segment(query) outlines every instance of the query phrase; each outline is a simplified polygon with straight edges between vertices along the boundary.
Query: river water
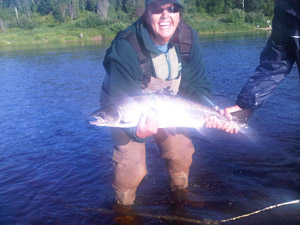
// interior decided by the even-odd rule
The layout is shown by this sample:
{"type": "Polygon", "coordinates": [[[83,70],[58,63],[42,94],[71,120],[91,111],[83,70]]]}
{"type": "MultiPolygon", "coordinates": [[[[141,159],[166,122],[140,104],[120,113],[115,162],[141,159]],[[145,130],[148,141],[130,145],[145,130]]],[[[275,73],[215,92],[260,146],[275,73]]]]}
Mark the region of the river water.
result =
{"type": "MultiPolygon", "coordinates": [[[[253,212],[269,206],[299,199],[300,179],[300,81],[295,67],[289,75],[263,107],[256,111],[249,124],[252,133],[250,137],[243,134],[231,135],[215,130],[206,130],[204,136],[192,130],[193,141],[196,149],[190,175],[189,193],[175,193],[170,190],[166,168],[159,155],[159,151],[151,138],[147,144],[147,160],[148,174],[142,182],[138,190],[136,204],[131,208],[124,209],[115,205],[111,186],[112,176],[112,152],[113,144],[107,128],[91,126],[88,122],[90,113],[99,108],[99,95],[104,72],[102,61],[108,44],[96,45],[72,45],[63,46],[28,46],[22,49],[8,48],[0,48],[0,224],[135,224],[193,224],[175,217],[187,218],[200,221],[206,218],[219,221],[253,212]],[[169,216],[166,218],[158,218],[159,215],[169,216]]],[[[266,42],[268,35],[254,33],[231,36],[207,36],[201,37],[203,52],[207,73],[212,83],[213,93],[217,95],[221,106],[233,104],[240,90],[257,65],[260,53],[266,42]]],[[[294,204],[279,207],[223,224],[288,225],[300,224],[300,204],[294,204]]]]}

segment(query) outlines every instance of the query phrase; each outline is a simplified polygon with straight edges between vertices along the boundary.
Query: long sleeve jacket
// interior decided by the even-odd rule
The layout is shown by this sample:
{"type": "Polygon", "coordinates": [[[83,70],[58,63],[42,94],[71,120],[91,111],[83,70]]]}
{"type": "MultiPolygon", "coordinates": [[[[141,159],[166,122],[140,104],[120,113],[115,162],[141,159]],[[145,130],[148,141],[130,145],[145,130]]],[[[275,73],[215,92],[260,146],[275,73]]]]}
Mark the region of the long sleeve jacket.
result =
{"type": "MultiPolygon", "coordinates": [[[[117,36],[110,47],[106,52],[105,58],[103,64],[107,72],[103,86],[102,91],[106,91],[108,97],[108,101],[113,101],[114,98],[137,95],[137,94],[141,94],[141,89],[142,71],[140,67],[137,53],[130,43],[126,40],[117,36]]],[[[195,100],[204,103],[205,99],[210,98],[210,83],[206,76],[206,75],[202,59],[202,52],[198,36],[198,34],[193,29],[192,36],[192,45],[189,57],[188,63],[182,66],[181,75],[181,81],[178,94],[187,98],[195,100]]],[[[150,52],[153,54],[163,54],[153,43],[150,37],[142,17],[133,24],[128,29],[136,34],[138,41],[143,43],[146,52],[150,52]]],[[[169,45],[173,45],[171,38],[169,45]]],[[[176,52],[179,52],[178,47],[176,46],[176,52]]]]}
{"type": "Polygon", "coordinates": [[[248,81],[239,94],[236,104],[243,109],[256,109],[262,105],[274,90],[285,78],[290,72],[293,64],[296,62],[298,66],[299,74],[300,72],[299,42],[300,34],[299,30],[300,20],[300,5],[297,0],[283,0],[281,1],[277,1],[274,11],[274,17],[272,23],[272,32],[265,47],[262,52],[260,58],[260,63],[256,69],[253,76],[248,81]]]}

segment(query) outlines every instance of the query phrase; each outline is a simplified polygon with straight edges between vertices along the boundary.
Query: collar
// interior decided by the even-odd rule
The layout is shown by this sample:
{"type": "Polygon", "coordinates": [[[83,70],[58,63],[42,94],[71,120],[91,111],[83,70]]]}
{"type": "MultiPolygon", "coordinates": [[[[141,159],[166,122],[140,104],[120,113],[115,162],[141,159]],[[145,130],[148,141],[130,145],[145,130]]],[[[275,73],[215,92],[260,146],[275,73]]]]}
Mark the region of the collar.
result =
{"type": "Polygon", "coordinates": [[[299,0],[279,0],[277,3],[278,6],[283,9],[288,13],[296,17],[300,20],[300,5],[299,0]]]}

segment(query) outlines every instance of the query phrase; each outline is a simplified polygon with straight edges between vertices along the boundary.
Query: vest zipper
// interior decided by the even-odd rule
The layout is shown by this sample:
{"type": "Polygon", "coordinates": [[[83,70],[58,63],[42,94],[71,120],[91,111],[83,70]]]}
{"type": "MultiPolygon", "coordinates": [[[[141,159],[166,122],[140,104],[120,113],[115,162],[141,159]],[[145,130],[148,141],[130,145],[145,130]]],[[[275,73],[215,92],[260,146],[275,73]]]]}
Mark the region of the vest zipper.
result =
{"type": "Polygon", "coordinates": [[[165,54],[168,66],[168,76],[166,80],[170,80],[171,76],[171,67],[170,63],[169,54],[167,51],[165,54]]]}

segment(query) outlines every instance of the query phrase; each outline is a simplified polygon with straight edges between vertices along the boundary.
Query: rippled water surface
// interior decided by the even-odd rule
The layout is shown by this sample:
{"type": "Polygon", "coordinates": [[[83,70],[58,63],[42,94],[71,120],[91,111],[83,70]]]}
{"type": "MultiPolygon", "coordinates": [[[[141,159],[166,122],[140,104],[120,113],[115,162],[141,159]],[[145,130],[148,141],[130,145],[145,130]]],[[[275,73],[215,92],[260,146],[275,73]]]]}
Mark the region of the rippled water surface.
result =
{"type": "MultiPolygon", "coordinates": [[[[299,199],[300,179],[300,88],[299,77],[295,68],[263,107],[256,111],[249,124],[252,131],[251,138],[241,134],[233,136],[214,130],[207,130],[205,136],[192,131],[193,140],[196,150],[190,173],[190,184],[188,193],[175,193],[170,190],[166,168],[159,155],[159,151],[151,139],[147,144],[147,161],[148,173],[138,189],[136,205],[129,209],[122,209],[115,205],[111,186],[112,174],[112,152],[113,144],[107,128],[94,127],[88,124],[89,114],[99,107],[99,94],[104,72],[102,62],[107,45],[80,45],[76,46],[38,46],[24,49],[0,48],[0,224],[144,224],[191,224],[186,221],[177,221],[176,216],[197,220],[208,219],[221,220],[249,213],[273,205],[299,199]],[[170,216],[158,219],[157,215],[170,216]]],[[[202,37],[203,52],[207,73],[211,80],[214,93],[219,96],[219,105],[224,106],[233,104],[238,93],[257,65],[260,53],[268,36],[251,35],[216,37],[202,37]]],[[[224,224],[291,225],[300,224],[300,204],[294,204],[280,207],[224,224]]]]}

